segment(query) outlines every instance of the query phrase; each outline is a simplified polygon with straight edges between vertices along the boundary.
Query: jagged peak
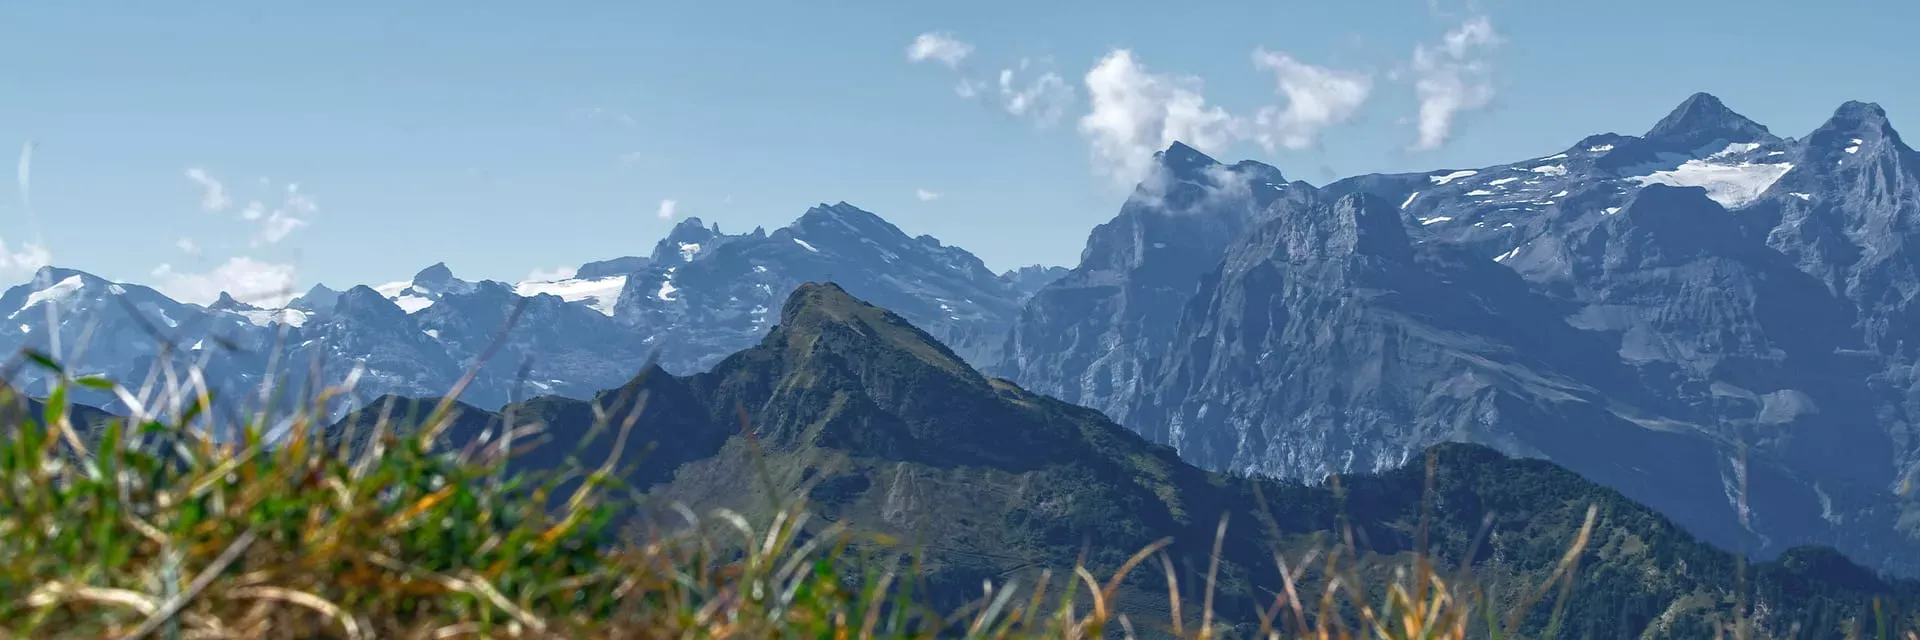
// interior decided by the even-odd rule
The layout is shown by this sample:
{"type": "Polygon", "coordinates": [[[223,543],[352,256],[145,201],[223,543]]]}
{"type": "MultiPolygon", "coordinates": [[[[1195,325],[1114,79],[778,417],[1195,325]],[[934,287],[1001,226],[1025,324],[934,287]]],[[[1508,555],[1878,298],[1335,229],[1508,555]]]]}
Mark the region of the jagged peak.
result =
{"type": "Polygon", "coordinates": [[[1889,140],[1897,146],[1905,146],[1894,129],[1884,109],[1877,103],[1850,100],[1838,106],[1833,114],[1808,139],[1816,145],[1831,146],[1838,145],[1845,146],[1889,140]]]}
{"type": "Polygon", "coordinates": [[[827,229],[837,225],[864,232],[875,232],[904,239],[907,235],[881,216],[843,201],[832,204],[821,203],[810,208],[788,227],[795,230],[808,229],[827,229]]]}
{"type": "Polygon", "coordinates": [[[257,306],[240,301],[234,298],[226,291],[221,291],[218,296],[217,300],[207,308],[214,310],[249,311],[260,309],[257,306]]]}
{"type": "Polygon", "coordinates": [[[1718,141],[1733,143],[1764,142],[1778,139],[1765,126],[1751,120],[1727,107],[1719,98],[1709,93],[1699,92],[1690,96],[1650,129],[1643,137],[1650,141],[1670,144],[1687,149],[1693,149],[1718,141]]]}
{"type": "Polygon", "coordinates": [[[1181,171],[1207,167],[1220,164],[1217,160],[1193,147],[1179,141],[1174,141],[1167,149],[1156,153],[1154,157],[1157,163],[1177,172],[1181,171]]]}
{"type": "Polygon", "coordinates": [[[366,285],[356,285],[339,295],[334,308],[347,313],[362,312],[386,313],[390,310],[391,314],[405,315],[404,311],[394,302],[374,289],[366,285]]]}
{"type": "Polygon", "coordinates": [[[449,267],[443,262],[436,262],[415,274],[412,283],[431,286],[443,284],[452,280],[454,276],[449,267]]]}

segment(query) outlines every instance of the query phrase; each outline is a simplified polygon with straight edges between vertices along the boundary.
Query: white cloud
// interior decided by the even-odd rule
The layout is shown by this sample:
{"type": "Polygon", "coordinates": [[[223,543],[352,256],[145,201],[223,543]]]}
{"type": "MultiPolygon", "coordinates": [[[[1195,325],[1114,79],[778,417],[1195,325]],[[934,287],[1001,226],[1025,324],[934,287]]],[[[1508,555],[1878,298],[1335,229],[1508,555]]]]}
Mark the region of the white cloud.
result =
{"type": "Polygon", "coordinates": [[[1439,46],[1416,45],[1411,63],[1419,105],[1418,118],[1418,138],[1413,148],[1417,150],[1432,150],[1446,143],[1459,113],[1482,108],[1491,103],[1494,95],[1489,64],[1484,55],[1502,42],[1488,18],[1482,16],[1470,19],[1446,34],[1439,46]]]}
{"type": "Polygon", "coordinates": [[[206,272],[185,272],[176,270],[169,264],[161,264],[152,271],[156,288],[174,299],[201,304],[209,304],[217,300],[220,293],[224,291],[240,302],[269,307],[282,306],[297,294],[298,277],[296,268],[288,264],[270,263],[243,256],[231,258],[224,263],[206,272]]]}
{"type": "Polygon", "coordinates": [[[956,39],[948,32],[929,32],[921,34],[908,46],[906,51],[908,60],[915,63],[931,60],[936,61],[950,68],[954,68],[974,51],[973,45],[956,39]]]}
{"type": "Polygon", "coordinates": [[[663,199],[660,203],[657,210],[657,216],[662,219],[671,219],[675,217],[677,212],[677,202],[672,199],[663,199]]]}
{"type": "MultiPolygon", "coordinates": [[[[282,191],[278,203],[270,207],[261,200],[250,200],[236,212],[239,219],[254,224],[257,228],[251,242],[252,246],[279,243],[298,229],[308,226],[312,217],[320,211],[317,202],[311,195],[301,192],[298,184],[288,183],[282,191]]],[[[232,209],[234,200],[223,183],[203,169],[191,168],[185,171],[186,177],[202,187],[202,208],[210,212],[224,212],[232,209]]],[[[266,189],[271,184],[261,177],[261,186],[266,189]]]]}
{"type": "Polygon", "coordinates": [[[943,194],[922,188],[916,190],[915,197],[922,202],[937,200],[943,197],[943,194]]]}
{"type": "Polygon", "coordinates": [[[200,255],[201,249],[191,237],[180,237],[174,245],[184,253],[191,255],[200,255]]]}
{"type": "Polygon", "coordinates": [[[534,268],[526,277],[524,281],[535,282],[548,282],[571,279],[578,273],[575,267],[562,266],[551,269],[534,268]]]}
{"type": "Polygon", "coordinates": [[[1153,154],[1179,140],[1207,153],[1217,152],[1239,136],[1240,121],[1220,107],[1207,105],[1201,93],[1201,81],[1195,77],[1151,73],[1138,63],[1129,49],[1118,49],[1109,53],[1086,74],[1085,81],[1091,104],[1090,111],[1079,120],[1079,130],[1089,139],[1097,171],[1129,186],[1148,172],[1153,154]]]}
{"type": "Polygon", "coordinates": [[[4,239],[0,239],[0,273],[31,272],[51,263],[51,256],[49,251],[42,245],[30,242],[22,244],[17,252],[8,247],[4,239]]]}
{"type": "Polygon", "coordinates": [[[201,168],[195,167],[186,170],[185,174],[187,178],[196,183],[202,188],[201,206],[206,212],[221,212],[227,210],[233,203],[232,199],[228,194],[224,185],[201,168]]]}
{"type": "Polygon", "coordinates": [[[985,82],[969,78],[962,78],[956,85],[954,89],[956,94],[964,99],[971,99],[976,97],[988,86],[985,82]]]}
{"type": "Polygon", "coordinates": [[[278,243],[297,229],[310,225],[308,219],[319,210],[317,203],[311,196],[300,192],[298,184],[287,184],[281,205],[267,212],[265,216],[252,218],[258,222],[260,229],[254,240],[254,245],[278,243]]]}
{"type": "MultiPolygon", "coordinates": [[[[1037,125],[1045,127],[1057,122],[1064,116],[1067,107],[1074,99],[1074,89],[1058,74],[1050,71],[1042,73],[1032,80],[1023,84],[1016,82],[1016,69],[1003,69],[998,77],[999,90],[1003,105],[1007,112],[1016,116],[1032,118],[1037,125]]],[[[1020,70],[1024,71],[1028,65],[1027,59],[1020,62],[1020,70]]]]}
{"type": "Polygon", "coordinates": [[[1313,145],[1320,130],[1347,121],[1369,97],[1372,85],[1370,74],[1341,71],[1300,62],[1285,53],[1268,51],[1263,48],[1255,51],[1253,57],[1256,67],[1274,73],[1278,93],[1286,99],[1286,105],[1261,108],[1256,117],[1254,139],[1270,152],[1277,148],[1302,149],[1313,145]]]}

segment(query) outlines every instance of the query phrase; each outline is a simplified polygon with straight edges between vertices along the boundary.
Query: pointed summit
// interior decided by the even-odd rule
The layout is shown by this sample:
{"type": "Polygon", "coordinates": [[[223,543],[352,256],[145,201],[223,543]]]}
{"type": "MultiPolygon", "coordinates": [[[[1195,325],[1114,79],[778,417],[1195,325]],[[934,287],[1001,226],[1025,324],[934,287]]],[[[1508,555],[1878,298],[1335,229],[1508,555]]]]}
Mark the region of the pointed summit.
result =
{"type": "Polygon", "coordinates": [[[1155,153],[1155,161],[1176,175],[1184,177],[1212,166],[1219,165],[1218,161],[1204,153],[1182,142],[1175,141],[1166,150],[1155,153]]]}
{"type": "Polygon", "coordinates": [[[453,279],[453,274],[448,266],[443,262],[437,262],[417,272],[412,281],[414,285],[421,285],[431,290],[438,289],[453,279]]]}
{"type": "Polygon", "coordinates": [[[782,308],[778,331],[767,338],[769,343],[782,342],[789,350],[800,349],[809,354],[825,352],[835,353],[851,362],[859,362],[884,353],[889,358],[905,354],[922,366],[930,366],[948,375],[983,384],[984,379],[946,346],[898,315],[854,297],[837,284],[830,282],[806,282],[796,288],[782,308]]]}
{"type": "Polygon", "coordinates": [[[251,311],[260,309],[257,306],[239,301],[231,296],[228,292],[222,291],[219,295],[217,300],[207,308],[212,310],[231,311],[251,311]]]}
{"type": "Polygon", "coordinates": [[[1643,138],[1677,151],[1694,151],[1715,143],[1745,143],[1774,141],[1778,139],[1765,127],[1731,110],[1718,97],[1702,92],[1690,96],[1645,134],[1643,138]]]}

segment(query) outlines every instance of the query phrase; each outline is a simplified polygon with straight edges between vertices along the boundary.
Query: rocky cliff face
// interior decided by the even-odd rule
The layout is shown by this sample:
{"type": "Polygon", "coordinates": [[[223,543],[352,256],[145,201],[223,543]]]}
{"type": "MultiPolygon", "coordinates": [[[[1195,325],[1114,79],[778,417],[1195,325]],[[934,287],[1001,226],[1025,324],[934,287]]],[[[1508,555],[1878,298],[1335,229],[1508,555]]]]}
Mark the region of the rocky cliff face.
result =
{"type": "Polygon", "coordinates": [[[1169,341],[1182,304],[1193,295],[1198,277],[1215,267],[1225,249],[1260,217],[1267,207],[1305,186],[1288,184],[1278,170],[1252,161],[1226,166],[1185,145],[1177,144],[1158,155],[1155,172],[1129,198],[1115,219],[1092,230],[1079,265],[1035,294],[1014,324],[1006,344],[1006,361],[1001,370],[1027,388],[1099,410],[1124,420],[1130,400],[1143,390],[1144,363],[1169,341]]]}
{"type": "MultiPolygon", "coordinates": [[[[1309,478],[1400,465],[1411,452],[1447,439],[1488,443],[1511,453],[1544,456],[1667,511],[1694,531],[1717,542],[1764,555],[1800,543],[1826,543],[1888,570],[1920,572],[1920,550],[1903,516],[1914,508],[1900,490],[1916,467],[1915,316],[1920,275],[1908,247],[1920,209],[1914,155],[1875,106],[1850,102],[1806,139],[1782,139],[1704,94],[1694,96],[1642,136],[1594,135],[1560,153],[1500,166],[1403,175],[1361,176],[1315,189],[1304,185],[1250,216],[1210,257],[1212,265],[1182,271],[1190,286],[1162,331],[1117,330],[1135,324],[1125,305],[1081,306],[1073,319],[1015,328],[1018,345],[1047,345],[1015,362],[1034,387],[1105,411],[1205,467],[1309,478]]],[[[1046,302],[1073,292],[1074,274],[1035,295],[1026,316],[1068,318],[1046,302]]],[[[1142,291],[1150,269],[1108,270],[1103,292],[1142,291]]],[[[1099,233],[1089,242],[1088,264],[1113,243],[1099,233]]],[[[1112,227],[1140,214],[1124,210],[1112,227]]]]}

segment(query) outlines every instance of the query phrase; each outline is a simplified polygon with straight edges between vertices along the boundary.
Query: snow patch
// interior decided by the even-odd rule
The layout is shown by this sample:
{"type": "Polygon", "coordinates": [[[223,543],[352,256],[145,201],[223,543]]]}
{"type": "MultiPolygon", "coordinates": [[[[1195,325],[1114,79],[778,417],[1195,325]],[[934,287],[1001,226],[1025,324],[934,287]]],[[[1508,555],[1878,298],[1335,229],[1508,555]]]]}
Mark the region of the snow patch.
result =
{"type": "Polygon", "coordinates": [[[570,303],[581,303],[603,314],[611,316],[620,293],[626,284],[627,276],[611,276],[597,279],[569,279],[553,281],[532,281],[516,284],[514,290],[517,295],[532,297],[541,294],[555,295],[570,303]]]}
{"type": "Polygon", "coordinates": [[[1859,151],[1860,147],[1857,143],[1856,145],[1849,146],[1844,149],[1844,152],[1850,154],[1855,154],[1859,151]]]}
{"type": "Polygon", "coordinates": [[[1811,201],[1811,195],[1807,193],[1799,192],[1790,192],[1788,195],[1802,199],[1804,201],[1811,201]]]}
{"type": "Polygon", "coordinates": [[[1609,151],[1613,149],[1615,145],[1609,144],[1604,144],[1588,148],[1588,152],[1592,152],[1597,153],[1609,151]]]}
{"type": "Polygon", "coordinates": [[[1619,207],[1609,207],[1603,210],[1603,214],[1607,215],[1611,215],[1615,214],[1622,209],[1619,207]]]}
{"type": "Polygon", "coordinates": [[[78,275],[72,275],[46,288],[30,293],[21,309],[29,308],[44,302],[62,302],[71,297],[83,288],[84,284],[82,277],[78,275]]]}
{"type": "Polygon", "coordinates": [[[1516,247],[1511,250],[1495,258],[1495,262],[1504,262],[1517,256],[1518,252],[1520,251],[1520,247],[1516,247]]]}
{"type": "Polygon", "coordinates": [[[1489,186],[1498,186],[1513,182],[1520,180],[1520,178],[1514,177],[1507,177],[1494,180],[1488,183],[1489,186]]]}
{"type": "Polygon", "coordinates": [[[1419,194],[1420,192],[1416,191],[1409,195],[1403,202],[1400,206],[1403,209],[1410,205],[1415,199],[1419,194]]]}
{"type": "Polygon", "coordinates": [[[1488,196],[1495,195],[1494,192],[1482,189],[1468,192],[1464,195],[1471,196],[1488,196]]]}
{"type": "Polygon", "coordinates": [[[1704,187],[1710,198],[1728,208],[1735,208],[1746,205],[1756,199],[1794,166],[1790,163],[1767,164],[1743,163],[1729,164],[1690,160],[1671,170],[1657,171],[1648,175],[1628,178],[1643,185],[1655,183],[1681,187],[1704,187]]]}
{"type": "Polygon", "coordinates": [[[1472,170],[1462,170],[1443,175],[1429,177],[1433,184],[1438,185],[1444,185],[1458,179],[1477,175],[1478,171],[1472,170]]]}
{"type": "Polygon", "coordinates": [[[439,339],[440,337],[439,333],[437,329],[426,329],[422,331],[422,333],[433,339],[439,339]]]}
{"type": "Polygon", "coordinates": [[[1568,158],[1568,154],[1564,153],[1560,153],[1555,155],[1540,159],[1546,161],[1568,158]]]}
{"type": "Polygon", "coordinates": [[[673,295],[678,289],[673,285],[672,281],[674,269],[669,269],[656,294],[657,298],[663,301],[676,301],[673,295]]]}
{"type": "Polygon", "coordinates": [[[1421,219],[1420,221],[1423,226],[1435,224],[1444,222],[1451,221],[1452,217],[1442,216],[1421,219]]]}
{"type": "Polygon", "coordinates": [[[810,252],[819,252],[819,250],[805,241],[798,238],[793,238],[793,241],[810,252]]]}
{"type": "Polygon", "coordinates": [[[702,249],[701,245],[697,243],[679,243],[679,251],[682,257],[683,261],[691,261],[699,254],[702,249]]]}
{"type": "Polygon", "coordinates": [[[431,299],[410,294],[404,294],[393,298],[393,302],[403,310],[406,314],[412,314],[423,310],[429,307],[435,302],[431,299]]]}
{"type": "Polygon", "coordinates": [[[1529,171],[1551,176],[1563,176],[1567,174],[1566,166],[1562,165],[1547,165],[1530,168],[1529,171]]]}
{"type": "Polygon", "coordinates": [[[392,282],[373,287],[373,289],[384,297],[393,298],[398,296],[412,286],[411,282],[392,282]]]}
{"type": "Polygon", "coordinates": [[[1748,142],[1750,143],[1735,143],[1731,144],[1719,151],[1709,155],[1707,159],[1716,159],[1748,152],[1758,148],[1761,144],[1748,142]]]}

